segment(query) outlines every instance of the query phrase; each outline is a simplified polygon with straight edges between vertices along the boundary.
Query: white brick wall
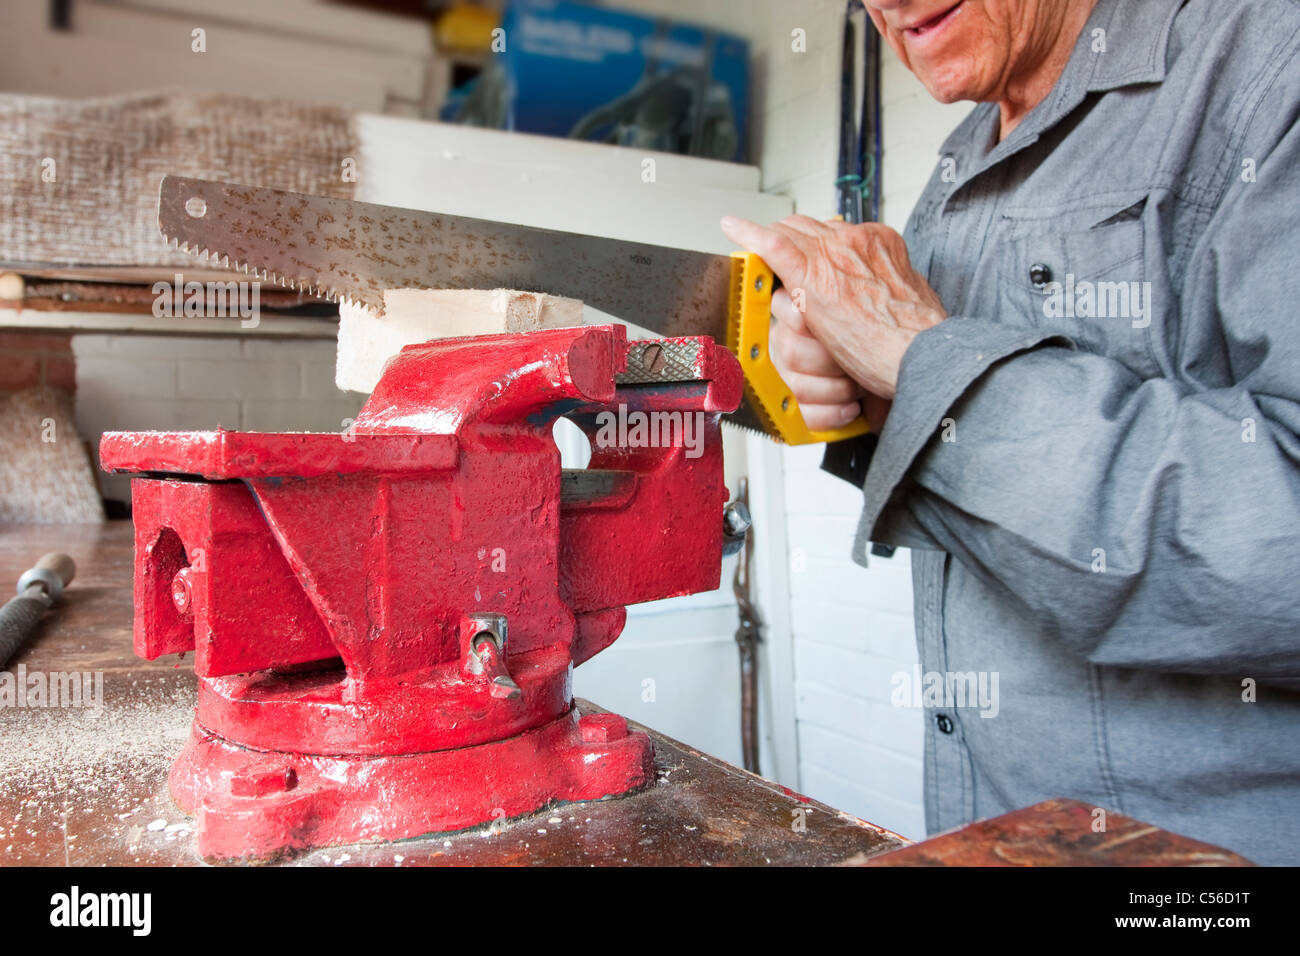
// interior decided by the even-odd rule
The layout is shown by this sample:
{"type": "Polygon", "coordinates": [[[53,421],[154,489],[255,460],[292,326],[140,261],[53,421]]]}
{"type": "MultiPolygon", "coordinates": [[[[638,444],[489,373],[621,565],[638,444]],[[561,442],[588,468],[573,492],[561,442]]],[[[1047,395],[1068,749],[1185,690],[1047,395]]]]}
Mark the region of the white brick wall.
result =
{"type": "MultiPolygon", "coordinates": [[[[112,430],[163,430],[224,428],[267,431],[338,431],[360,409],[365,397],[338,390],[334,384],[334,338],[284,338],[226,335],[215,336],[82,334],[72,338],[77,384],[77,419],[80,432],[96,448],[101,432],[112,430]]],[[[129,500],[129,478],[101,475],[104,496],[129,500]]]]}

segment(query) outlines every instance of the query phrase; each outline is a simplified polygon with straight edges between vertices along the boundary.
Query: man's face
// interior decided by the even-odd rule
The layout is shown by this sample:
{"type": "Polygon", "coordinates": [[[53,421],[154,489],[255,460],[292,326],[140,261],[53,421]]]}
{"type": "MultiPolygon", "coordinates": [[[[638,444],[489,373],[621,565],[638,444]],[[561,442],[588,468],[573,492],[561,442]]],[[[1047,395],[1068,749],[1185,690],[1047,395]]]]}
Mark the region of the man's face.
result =
{"type": "Polygon", "coordinates": [[[946,104],[960,100],[994,101],[1004,98],[1008,83],[1040,52],[1039,48],[1051,35],[1070,0],[864,0],[870,17],[903,62],[921,80],[934,98],[946,104]]]}

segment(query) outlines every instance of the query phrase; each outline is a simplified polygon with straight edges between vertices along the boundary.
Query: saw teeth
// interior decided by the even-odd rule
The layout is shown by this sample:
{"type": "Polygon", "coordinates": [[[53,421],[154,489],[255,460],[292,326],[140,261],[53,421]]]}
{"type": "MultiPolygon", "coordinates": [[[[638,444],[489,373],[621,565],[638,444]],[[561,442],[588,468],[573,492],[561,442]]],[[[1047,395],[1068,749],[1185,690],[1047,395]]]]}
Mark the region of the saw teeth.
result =
{"type": "MultiPolygon", "coordinates": [[[[781,435],[772,412],[768,409],[746,377],[744,384],[741,408],[747,407],[762,424],[763,429],[755,429],[750,426],[737,422],[728,421],[728,424],[754,431],[779,444],[785,443],[781,435]]],[[[728,337],[729,341],[739,342],[741,318],[738,312],[732,310],[728,317],[729,332],[728,337]]],[[[741,267],[738,278],[741,285],[748,281],[747,270],[741,267]]]]}
{"type": "Polygon", "coordinates": [[[331,301],[337,302],[342,309],[343,306],[361,311],[370,316],[378,318],[383,315],[382,309],[377,309],[364,302],[362,302],[346,295],[337,294],[331,297],[331,301]]]}
{"type": "Polygon", "coordinates": [[[282,276],[267,268],[261,268],[246,262],[231,259],[229,255],[205,247],[201,249],[177,237],[170,237],[163,233],[163,237],[170,247],[234,272],[249,276],[256,280],[289,289],[314,298],[321,298],[334,303],[350,302],[376,315],[380,313],[359,302],[355,302],[334,289],[323,289],[303,280],[282,276]]]}

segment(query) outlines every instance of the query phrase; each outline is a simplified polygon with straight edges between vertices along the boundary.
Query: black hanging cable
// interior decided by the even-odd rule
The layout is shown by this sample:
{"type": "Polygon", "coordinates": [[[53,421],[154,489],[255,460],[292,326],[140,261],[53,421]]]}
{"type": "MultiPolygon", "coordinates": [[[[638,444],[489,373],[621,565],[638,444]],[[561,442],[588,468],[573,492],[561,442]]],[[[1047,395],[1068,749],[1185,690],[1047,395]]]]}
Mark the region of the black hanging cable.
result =
{"type": "Polygon", "coordinates": [[[862,96],[858,106],[858,30],[853,18],[863,10],[860,0],[847,0],[844,26],[840,91],[840,130],[836,185],[838,216],[848,222],[879,221],[882,159],[880,74],[881,58],[880,37],[868,20],[863,27],[862,44],[862,96]]]}
{"type": "Polygon", "coordinates": [[[850,0],[846,9],[843,35],[840,86],[840,121],[836,187],[837,191],[837,214],[846,222],[857,223],[862,221],[862,165],[861,130],[855,108],[856,98],[856,28],[853,21],[853,12],[858,5],[854,0],[850,0]]]}
{"type": "Polygon", "coordinates": [[[864,85],[859,133],[859,158],[864,210],[868,221],[880,221],[882,143],[881,136],[881,37],[876,29],[868,28],[864,40],[864,85]]]}

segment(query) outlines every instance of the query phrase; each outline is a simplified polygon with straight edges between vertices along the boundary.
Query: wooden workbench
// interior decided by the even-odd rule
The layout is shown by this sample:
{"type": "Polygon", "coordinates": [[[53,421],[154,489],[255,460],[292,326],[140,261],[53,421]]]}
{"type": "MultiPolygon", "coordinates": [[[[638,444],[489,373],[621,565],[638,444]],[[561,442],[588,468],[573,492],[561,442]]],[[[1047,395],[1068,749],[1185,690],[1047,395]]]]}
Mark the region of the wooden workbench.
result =
{"type": "MultiPolygon", "coordinates": [[[[498,826],[387,844],[322,849],[296,857],[288,865],[766,865],[1240,865],[1249,862],[1234,853],[1111,812],[1105,833],[1092,831],[1092,807],[1074,800],[1053,799],[916,844],[644,728],[656,747],[657,780],[643,792],[601,801],[558,805],[498,826]]],[[[173,804],[167,791],[167,772],[189,733],[197,682],[188,660],[143,661],[132,654],[132,530],[128,521],[103,524],[0,526],[0,585],[7,590],[45,552],[60,550],[74,557],[79,571],[61,606],[43,619],[36,636],[9,663],[10,672],[102,674],[101,708],[0,707],[0,865],[198,865],[192,819],[173,804]]]]}
{"type": "MultiPolygon", "coordinates": [[[[45,617],[36,636],[9,664],[10,671],[103,673],[102,708],[0,708],[0,865],[199,865],[191,819],[173,804],[167,792],[167,773],[189,730],[197,683],[188,661],[170,657],[150,663],[134,657],[131,644],[132,532],[128,521],[102,525],[30,525],[0,527],[0,585],[10,589],[20,574],[45,552],[61,549],[76,559],[78,572],[62,606],[45,617]]],[[[832,864],[857,861],[906,844],[902,838],[732,766],[649,730],[656,747],[657,781],[643,792],[610,800],[560,805],[497,827],[388,844],[318,850],[295,858],[292,865],[495,864],[643,865],[832,864]],[[798,807],[805,807],[802,831],[794,827],[798,807]]]]}

